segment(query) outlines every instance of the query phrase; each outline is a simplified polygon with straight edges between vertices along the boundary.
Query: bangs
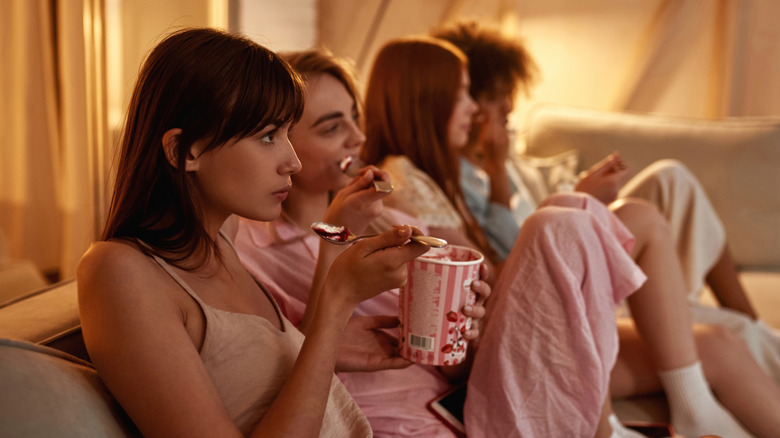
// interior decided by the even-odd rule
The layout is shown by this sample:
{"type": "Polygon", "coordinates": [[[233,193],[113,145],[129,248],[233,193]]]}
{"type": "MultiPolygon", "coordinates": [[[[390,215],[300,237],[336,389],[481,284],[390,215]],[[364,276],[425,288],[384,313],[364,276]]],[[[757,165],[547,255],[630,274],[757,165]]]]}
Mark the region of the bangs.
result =
{"type": "Polygon", "coordinates": [[[288,123],[294,125],[300,120],[304,106],[303,82],[300,76],[279,56],[264,48],[251,48],[242,65],[237,65],[243,72],[237,86],[233,87],[234,95],[227,111],[227,118],[218,135],[217,143],[221,143],[235,137],[242,138],[254,135],[269,125],[280,127],[288,123]]]}

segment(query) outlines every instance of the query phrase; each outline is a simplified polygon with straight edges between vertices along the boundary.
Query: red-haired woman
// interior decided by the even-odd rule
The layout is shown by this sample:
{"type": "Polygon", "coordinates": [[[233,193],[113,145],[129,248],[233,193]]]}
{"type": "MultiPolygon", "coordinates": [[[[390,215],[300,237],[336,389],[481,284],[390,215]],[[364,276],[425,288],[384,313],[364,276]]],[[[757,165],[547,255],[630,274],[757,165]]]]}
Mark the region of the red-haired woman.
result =
{"type": "MultiPolygon", "coordinates": [[[[606,390],[617,350],[614,310],[623,298],[638,289],[628,300],[644,341],[654,360],[640,368],[645,372],[659,372],[671,406],[674,420],[684,434],[719,433],[732,436],[748,436],[740,424],[720,405],[707,385],[691,331],[690,316],[684,303],[684,283],[665,221],[650,205],[632,206],[630,213],[639,216],[645,232],[634,237],[600,201],[583,193],[551,196],[524,224],[498,278],[488,309],[487,322],[471,373],[466,410],[467,429],[497,437],[519,429],[547,436],[586,436],[594,432],[599,419],[625,434],[610,412],[606,390]],[[631,259],[635,258],[648,278],[646,282],[626,281],[626,274],[640,269],[631,259]],[[599,330],[584,326],[590,337],[582,340],[578,320],[610,325],[599,330]],[[594,223],[608,224],[582,249],[582,233],[592,232],[594,223]],[[579,380],[590,366],[607,371],[599,380],[579,380]],[[495,420],[492,413],[504,409],[504,420],[495,420]],[[614,242],[622,244],[620,251],[611,250],[614,242]],[[562,216],[572,219],[550,225],[562,216]]],[[[431,232],[454,241],[469,241],[488,255],[493,254],[485,234],[469,211],[459,183],[458,150],[466,146],[476,105],[469,95],[469,80],[466,56],[450,43],[432,38],[416,37],[390,41],[380,50],[373,66],[366,94],[366,142],[363,157],[390,174],[396,189],[384,202],[417,217],[428,225],[431,232]]],[[[723,341],[722,348],[733,352],[728,358],[715,356],[705,369],[738,377],[748,368],[769,385],[752,384],[749,388],[722,387],[731,391],[724,399],[735,402],[753,397],[766,401],[756,408],[764,413],[740,418],[756,432],[767,432],[776,426],[767,405],[778,406],[780,393],[740,344],[716,331],[700,333],[701,339],[723,341]]]]}

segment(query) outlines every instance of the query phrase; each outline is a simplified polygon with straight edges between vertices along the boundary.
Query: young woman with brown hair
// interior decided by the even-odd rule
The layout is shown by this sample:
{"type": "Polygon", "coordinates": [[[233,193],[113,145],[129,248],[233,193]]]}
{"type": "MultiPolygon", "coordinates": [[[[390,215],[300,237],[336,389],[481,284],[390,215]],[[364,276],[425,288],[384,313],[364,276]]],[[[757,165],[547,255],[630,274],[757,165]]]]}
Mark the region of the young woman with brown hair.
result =
{"type": "MultiPolygon", "coordinates": [[[[359,102],[350,85],[344,83],[342,73],[331,73],[335,61],[316,51],[290,55],[288,59],[305,78],[307,101],[302,118],[289,135],[305,168],[295,176],[293,189],[284,204],[285,216],[269,224],[239,219],[236,244],[243,263],[268,285],[273,284],[294,320],[301,320],[316,293],[317,273],[330,263],[328,253],[342,251],[343,247],[322,244],[307,225],[322,218],[352,227],[369,229],[382,219],[380,230],[400,214],[375,203],[388,198],[372,189],[371,178],[388,176],[371,165],[352,181],[341,173],[339,163],[344,156],[357,154],[365,139],[358,125],[359,102]],[[338,190],[329,202],[329,193],[338,190]]],[[[547,315],[565,318],[568,323],[558,325],[548,332],[554,341],[549,344],[561,346],[559,356],[569,358],[567,367],[577,367],[580,378],[585,422],[571,422],[557,431],[592,434],[604,400],[608,364],[615,351],[614,320],[589,320],[583,317],[582,303],[587,302],[591,308],[611,312],[613,300],[630,293],[643,277],[626,255],[617,236],[625,237],[608,217],[573,210],[563,213],[544,210],[537,215],[546,219],[533,221],[522,241],[524,246],[538,253],[515,260],[505,272],[514,272],[528,282],[549,285],[553,280],[553,270],[525,272],[540,261],[540,254],[554,254],[560,251],[561,241],[549,242],[545,236],[558,236],[557,227],[569,230],[573,239],[580,242],[577,259],[595,260],[590,265],[571,263],[571,282],[566,287],[548,288],[554,291],[538,301],[536,309],[547,315]],[[604,277],[611,271],[623,281],[606,287],[615,298],[591,293],[591,285],[581,286],[581,278],[604,277]],[[583,290],[594,299],[579,300],[583,290]],[[602,346],[597,351],[591,347],[595,344],[602,346]]],[[[450,388],[444,374],[451,375],[454,368],[413,365],[404,369],[340,375],[370,420],[375,436],[452,437],[452,432],[425,408],[427,403],[450,388]]],[[[397,315],[397,291],[388,291],[356,307],[359,315],[397,315]]],[[[497,399],[484,420],[498,423],[524,421],[497,399]]],[[[514,343],[508,348],[527,350],[526,358],[538,357],[543,352],[514,343]]],[[[506,293],[512,296],[517,277],[507,274],[506,293]]],[[[490,291],[486,283],[471,286],[484,297],[490,291]]],[[[477,319],[485,313],[479,303],[468,313],[477,319]]],[[[386,346],[391,343],[382,332],[377,332],[377,343],[386,346]]],[[[512,387],[519,375],[507,377],[507,387],[512,387]]],[[[462,126],[453,129],[454,135],[461,135],[468,131],[462,126]]],[[[465,105],[462,123],[468,121],[469,105],[465,105]]],[[[471,435],[493,436],[491,429],[471,435]]],[[[556,429],[548,429],[546,435],[557,436],[556,429]]],[[[468,350],[474,352],[478,343],[471,343],[468,350]]],[[[546,434],[537,428],[531,428],[535,433],[546,434]]],[[[518,367],[523,368],[525,362],[518,360],[518,367]]]]}
{"type": "Polygon", "coordinates": [[[394,228],[377,237],[359,242],[338,257],[323,284],[320,303],[312,318],[310,335],[305,337],[283,317],[270,294],[242,267],[230,243],[218,230],[231,213],[265,221],[277,218],[300,164],[287,137],[288,128],[301,117],[304,91],[299,77],[279,56],[247,39],[211,29],[185,29],[167,37],[153,49],[142,67],[132,98],[123,133],[114,194],[102,241],[93,244],[78,266],[79,303],[84,339],[89,353],[102,379],[144,436],[292,436],[371,436],[367,421],[334,374],[339,340],[356,304],[405,281],[405,263],[426,251],[421,245],[405,244],[413,231],[407,226],[394,228]]]}

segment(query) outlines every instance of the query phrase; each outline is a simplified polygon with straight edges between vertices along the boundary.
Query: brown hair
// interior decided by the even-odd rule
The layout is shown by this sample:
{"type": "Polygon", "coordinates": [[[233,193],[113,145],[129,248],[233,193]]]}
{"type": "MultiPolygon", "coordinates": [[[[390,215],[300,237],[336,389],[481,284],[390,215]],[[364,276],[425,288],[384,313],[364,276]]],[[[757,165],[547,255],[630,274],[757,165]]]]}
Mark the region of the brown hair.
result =
{"type": "Polygon", "coordinates": [[[299,120],[303,109],[303,92],[300,78],[285,61],[269,50],[246,38],[207,28],[184,29],[169,35],[152,50],[141,69],[131,100],[121,141],[117,176],[111,205],[102,239],[126,238],[143,241],[151,248],[142,250],[156,254],[174,264],[195,255],[195,266],[186,266],[191,270],[201,265],[209,254],[208,249],[216,250],[216,246],[203,227],[201,216],[192,199],[189,177],[185,169],[185,160],[192,145],[198,141],[207,141],[205,151],[220,147],[232,139],[252,136],[270,124],[279,126],[299,120]],[[162,146],[163,135],[172,128],[181,128],[174,153],[177,163],[172,166],[167,159],[162,146]]]}
{"type": "Polygon", "coordinates": [[[410,159],[414,165],[429,175],[441,188],[465,222],[467,234],[489,258],[495,259],[485,236],[466,204],[459,181],[459,155],[449,148],[447,127],[454,108],[463,70],[468,64],[465,55],[453,45],[445,41],[423,36],[392,40],[382,47],[376,57],[372,67],[367,87],[365,107],[366,119],[366,142],[361,155],[366,163],[378,164],[390,155],[403,155],[410,159]]]}
{"type": "Polygon", "coordinates": [[[538,73],[535,62],[520,40],[511,38],[501,33],[499,29],[483,25],[476,21],[466,20],[445,25],[430,32],[434,37],[446,40],[458,47],[465,54],[469,61],[469,71],[471,82],[470,93],[475,98],[484,95],[492,96],[498,91],[498,87],[505,86],[514,94],[518,86],[527,94],[535,81],[538,73]]]}
{"type": "Polygon", "coordinates": [[[362,104],[354,72],[354,68],[352,64],[348,59],[335,56],[328,49],[323,48],[319,49],[311,49],[303,51],[279,53],[306,81],[311,76],[322,74],[327,74],[338,80],[346,89],[355,102],[356,108],[360,115],[362,111],[362,104]]]}

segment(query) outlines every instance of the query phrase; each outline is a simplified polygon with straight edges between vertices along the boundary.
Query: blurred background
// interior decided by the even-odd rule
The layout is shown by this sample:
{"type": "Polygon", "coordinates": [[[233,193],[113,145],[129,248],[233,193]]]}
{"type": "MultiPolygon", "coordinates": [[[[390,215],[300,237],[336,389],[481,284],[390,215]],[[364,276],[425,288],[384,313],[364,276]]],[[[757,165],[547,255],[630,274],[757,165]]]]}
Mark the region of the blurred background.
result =
{"type": "Polygon", "coordinates": [[[780,117],[780,82],[780,1],[772,0],[255,0],[0,0],[0,268],[22,262],[38,275],[40,283],[73,276],[79,257],[100,232],[109,202],[116,142],[135,76],[146,53],[167,33],[185,26],[211,26],[245,34],[262,44],[279,51],[323,46],[354,61],[359,79],[364,80],[376,50],[388,39],[414,33],[427,33],[432,27],[460,18],[482,19],[523,40],[539,65],[540,79],[529,96],[519,96],[512,122],[522,131],[523,117],[531,106],[542,101],[618,111],[635,111],[704,120],[749,116],[780,117]]]}

